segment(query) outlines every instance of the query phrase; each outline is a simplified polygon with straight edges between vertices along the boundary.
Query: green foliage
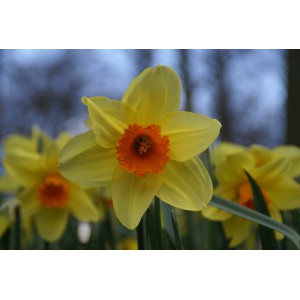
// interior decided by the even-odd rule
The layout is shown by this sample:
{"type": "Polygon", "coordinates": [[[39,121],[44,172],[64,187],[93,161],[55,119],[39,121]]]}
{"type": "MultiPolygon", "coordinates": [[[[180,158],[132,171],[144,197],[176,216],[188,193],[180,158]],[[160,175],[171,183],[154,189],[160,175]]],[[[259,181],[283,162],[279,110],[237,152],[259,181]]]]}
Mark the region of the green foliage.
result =
{"type": "Polygon", "coordinates": [[[285,225],[278,222],[273,219],[253,210],[237,204],[232,201],[229,201],[220,197],[214,195],[209,205],[211,205],[228,212],[256,223],[267,227],[276,231],[279,231],[293,241],[299,250],[300,248],[300,237],[295,230],[285,225]]]}

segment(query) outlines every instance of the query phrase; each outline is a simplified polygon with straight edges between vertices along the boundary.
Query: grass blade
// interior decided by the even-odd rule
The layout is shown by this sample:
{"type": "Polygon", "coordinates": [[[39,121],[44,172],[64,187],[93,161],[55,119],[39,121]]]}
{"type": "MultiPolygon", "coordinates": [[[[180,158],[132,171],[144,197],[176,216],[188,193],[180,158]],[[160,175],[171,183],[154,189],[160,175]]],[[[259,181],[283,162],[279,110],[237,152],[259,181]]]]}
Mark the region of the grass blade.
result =
{"type": "Polygon", "coordinates": [[[147,245],[148,245],[147,249],[152,250],[158,250],[158,248],[156,236],[156,229],[154,221],[153,212],[151,207],[149,207],[146,212],[146,235],[147,245]]]}
{"type": "Polygon", "coordinates": [[[172,220],[173,230],[175,241],[175,246],[177,250],[181,250],[185,249],[183,247],[179,233],[178,225],[176,219],[175,215],[173,210],[172,209],[171,214],[172,220]]]}
{"type": "Polygon", "coordinates": [[[293,241],[299,250],[300,248],[300,237],[295,230],[268,217],[258,212],[230,201],[217,196],[213,195],[212,199],[209,204],[210,205],[235,215],[246,219],[280,232],[293,241]]]}
{"type": "Polygon", "coordinates": [[[137,230],[137,235],[138,249],[141,250],[146,250],[146,243],[145,234],[144,221],[144,217],[142,217],[142,218],[136,230],[137,230]]]}
{"type": "Polygon", "coordinates": [[[159,198],[155,197],[154,204],[154,213],[155,221],[156,233],[157,243],[158,249],[163,249],[162,235],[161,220],[160,202],[159,198]]]}
{"type": "MultiPolygon", "coordinates": [[[[263,195],[260,189],[260,188],[256,182],[246,170],[245,172],[251,186],[253,197],[255,208],[257,211],[269,217],[270,217],[270,214],[266,203],[263,195]]],[[[278,250],[278,245],[275,236],[275,232],[272,230],[264,226],[259,225],[259,234],[260,238],[261,246],[263,250],[278,250]]]]}

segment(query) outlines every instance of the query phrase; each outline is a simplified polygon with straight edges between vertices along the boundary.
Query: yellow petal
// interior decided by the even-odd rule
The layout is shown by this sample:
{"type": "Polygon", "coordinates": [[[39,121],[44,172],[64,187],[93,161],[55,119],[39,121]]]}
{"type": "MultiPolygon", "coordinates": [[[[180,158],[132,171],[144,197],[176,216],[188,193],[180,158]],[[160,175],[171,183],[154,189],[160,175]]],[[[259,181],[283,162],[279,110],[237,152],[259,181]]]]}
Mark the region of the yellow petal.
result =
{"type": "Polygon", "coordinates": [[[107,98],[103,97],[96,97],[88,98],[84,97],[82,100],[84,104],[86,104],[88,108],[89,114],[91,120],[93,131],[95,132],[97,141],[101,146],[107,148],[116,147],[118,141],[121,135],[130,123],[135,123],[134,113],[132,111],[128,106],[120,101],[112,101],[107,98]]]}
{"type": "Polygon", "coordinates": [[[177,73],[168,67],[164,66],[156,66],[158,67],[145,69],[142,73],[133,80],[122,98],[122,102],[127,103],[137,114],[139,124],[144,125],[148,125],[154,123],[158,124],[161,119],[166,115],[179,109],[181,92],[181,84],[177,73]]]}
{"type": "Polygon", "coordinates": [[[53,142],[54,143],[49,143],[49,145],[45,147],[45,148],[41,156],[42,156],[42,163],[41,161],[42,166],[47,173],[51,172],[55,172],[57,170],[58,160],[59,148],[57,144],[53,142]]]}
{"type": "Polygon", "coordinates": [[[55,142],[58,146],[60,150],[71,138],[70,134],[66,131],[62,131],[64,132],[61,132],[58,136],[55,141],[55,142]]]}
{"type": "Polygon", "coordinates": [[[255,162],[252,156],[246,152],[236,152],[227,156],[225,162],[220,164],[216,166],[215,172],[217,180],[221,183],[225,183],[233,185],[247,180],[244,170],[247,170],[252,176],[252,171],[255,166],[255,162]]]}
{"type": "Polygon", "coordinates": [[[257,167],[264,165],[268,163],[272,160],[273,156],[272,152],[269,148],[259,145],[253,145],[249,148],[249,152],[253,155],[255,159],[255,163],[257,167]]]}
{"type": "Polygon", "coordinates": [[[284,145],[286,146],[281,146],[274,149],[274,155],[278,156],[279,157],[283,156],[284,157],[288,157],[291,161],[291,169],[289,172],[289,173],[292,177],[296,177],[300,176],[300,148],[296,146],[290,145],[284,145]]]}
{"type": "MultiPolygon", "coordinates": [[[[280,212],[277,207],[276,207],[274,203],[270,203],[268,206],[269,212],[271,217],[277,221],[278,222],[282,223],[282,217],[280,212]]],[[[282,240],[284,237],[285,236],[281,233],[277,231],[275,231],[275,235],[277,240],[282,240]]]]}
{"type": "Polygon", "coordinates": [[[25,218],[31,217],[39,211],[41,207],[41,203],[39,201],[37,197],[37,192],[36,187],[32,187],[34,188],[27,189],[20,193],[19,196],[21,203],[22,216],[25,218]]]}
{"type": "Polygon", "coordinates": [[[87,194],[87,193],[82,190],[78,189],[73,189],[72,192],[71,196],[71,200],[69,201],[68,206],[73,214],[76,218],[82,221],[92,221],[94,222],[99,220],[99,213],[97,209],[93,203],[91,199],[87,194]]]}
{"type": "Polygon", "coordinates": [[[175,207],[187,210],[195,211],[199,211],[206,207],[212,196],[212,184],[210,176],[199,158],[194,158],[194,159],[183,162],[170,161],[165,167],[163,175],[163,183],[157,195],[161,200],[175,207]]]}
{"type": "Polygon", "coordinates": [[[7,153],[12,153],[16,151],[19,152],[35,152],[36,148],[35,142],[28,138],[23,136],[19,135],[12,134],[5,138],[3,142],[3,152],[9,154],[7,153]]]}
{"type": "MultiPolygon", "coordinates": [[[[228,200],[234,201],[237,197],[237,193],[236,186],[228,184],[219,184],[214,190],[214,194],[228,200]]],[[[202,213],[207,219],[218,221],[222,221],[226,220],[232,216],[232,214],[214,207],[213,206],[209,206],[203,210],[202,213]]]]}
{"type": "Polygon", "coordinates": [[[226,184],[220,183],[214,190],[214,194],[223,198],[233,201],[237,198],[237,190],[236,185],[228,183],[226,184]]]}
{"type": "Polygon", "coordinates": [[[235,247],[242,243],[244,241],[245,241],[249,234],[251,229],[251,222],[249,221],[236,216],[232,216],[231,218],[226,221],[223,222],[224,232],[225,230],[226,237],[230,239],[230,243],[229,246],[231,247],[235,247]]]}
{"type": "Polygon", "coordinates": [[[100,147],[96,140],[95,135],[92,131],[88,131],[73,138],[67,143],[60,153],[59,160],[59,169],[62,174],[71,181],[75,182],[82,186],[93,187],[107,184],[112,179],[112,175],[117,162],[115,154],[115,149],[108,149],[100,147]]]}
{"type": "Polygon", "coordinates": [[[23,186],[32,186],[38,182],[39,182],[42,170],[41,165],[41,158],[38,154],[27,152],[23,152],[21,153],[10,153],[5,156],[3,160],[3,164],[7,172],[12,179],[17,183],[23,186]]]}
{"type": "Polygon", "coordinates": [[[117,166],[113,176],[112,185],[112,197],[114,209],[117,217],[122,224],[129,229],[133,229],[136,228],[145,212],[150,205],[153,199],[161,185],[162,180],[161,175],[153,174],[149,174],[144,177],[140,177],[129,173],[117,166]]]}
{"type": "Polygon", "coordinates": [[[231,214],[227,212],[212,206],[209,206],[203,210],[202,213],[204,217],[210,220],[217,221],[224,221],[228,219],[232,216],[231,214]]]}
{"type": "Polygon", "coordinates": [[[246,151],[246,148],[239,145],[227,142],[223,142],[218,144],[213,148],[212,155],[212,162],[217,165],[224,162],[225,161],[227,156],[230,154],[237,152],[246,151]]]}
{"type": "Polygon", "coordinates": [[[7,175],[0,175],[0,192],[8,193],[15,192],[16,192],[18,188],[18,184],[7,175]]]}
{"type": "Polygon", "coordinates": [[[283,177],[283,178],[272,185],[267,186],[263,187],[271,201],[281,210],[288,210],[298,208],[300,207],[300,185],[297,183],[292,179],[286,176],[283,177]]]}
{"type": "Polygon", "coordinates": [[[35,126],[33,126],[32,129],[32,139],[35,143],[36,149],[38,148],[37,145],[37,143],[41,142],[42,146],[45,147],[50,143],[52,142],[51,140],[46,133],[42,131],[39,127],[35,126]]]}
{"type": "Polygon", "coordinates": [[[193,158],[205,150],[214,142],[220,131],[221,125],[217,120],[202,115],[189,112],[176,112],[171,114],[170,114],[160,123],[162,130],[162,135],[166,135],[169,139],[170,145],[170,158],[179,161],[184,161],[193,158]]]}
{"type": "Polygon", "coordinates": [[[273,160],[270,162],[255,169],[251,174],[262,187],[269,185],[274,184],[290,171],[290,162],[288,158],[282,158],[284,157],[273,160]]]}
{"type": "Polygon", "coordinates": [[[67,224],[68,218],[68,211],[65,209],[58,209],[42,208],[39,213],[35,215],[34,219],[39,233],[42,238],[49,242],[53,242],[59,240],[64,232],[67,224]]]}

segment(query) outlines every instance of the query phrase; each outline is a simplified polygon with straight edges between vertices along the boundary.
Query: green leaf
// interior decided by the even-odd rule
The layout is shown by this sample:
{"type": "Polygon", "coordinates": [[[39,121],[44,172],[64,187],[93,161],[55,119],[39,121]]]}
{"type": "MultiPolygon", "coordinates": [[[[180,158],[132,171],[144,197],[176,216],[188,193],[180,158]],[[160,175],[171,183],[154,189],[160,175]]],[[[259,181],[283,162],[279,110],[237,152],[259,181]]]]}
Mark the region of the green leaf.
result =
{"type": "MultiPolygon", "coordinates": [[[[258,185],[255,181],[247,171],[245,171],[251,186],[255,208],[257,211],[269,217],[270,217],[270,214],[263,195],[258,185]]],[[[263,250],[278,250],[278,245],[276,240],[274,231],[264,226],[259,225],[259,234],[260,238],[261,246],[263,250]]]]}
{"type": "Polygon", "coordinates": [[[147,249],[152,250],[157,250],[158,248],[156,236],[156,229],[154,221],[153,212],[151,207],[149,207],[146,212],[146,233],[147,249]]]}
{"type": "Polygon", "coordinates": [[[171,238],[169,234],[166,230],[162,229],[163,242],[164,246],[164,250],[176,250],[176,248],[174,242],[171,238]]]}
{"type": "Polygon", "coordinates": [[[218,221],[212,221],[203,217],[199,225],[200,229],[199,236],[200,234],[201,240],[200,249],[207,250],[228,250],[228,241],[224,232],[223,225],[222,227],[222,222],[218,221]]]}
{"type": "Polygon", "coordinates": [[[280,232],[286,236],[294,242],[298,249],[300,249],[300,237],[295,230],[268,217],[258,212],[240,205],[233,202],[214,195],[213,195],[212,199],[209,204],[210,205],[216,207],[220,209],[228,212],[232,214],[246,219],[280,232]]]}
{"type": "Polygon", "coordinates": [[[295,210],[290,211],[291,216],[293,225],[294,225],[295,229],[299,232],[300,232],[300,211],[297,209],[295,210]]]}
{"type": "Polygon", "coordinates": [[[148,249],[146,247],[145,230],[144,226],[145,218],[144,216],[143,216],[138,226],[137,227],[136,232],[137,230],[137,235],[138,249],[140,250],[144,250],[148,249]]]}
{"type": "Polygon", "coordinates": [[[160,203],[160,201],[158,197],[155,197],[154,204],[154,209],[155,221],[156,233],[157,243],[158,249],[163,249],[162,235],[161,220],[160,203]]]}
{"type": "Polygon", "coordinates": [[[178,225],[176,219],[175,215],[173,210],[172,209],[171,214],[172,220],[173,230],[175,241],[175,246],[177,250],[181,250],[185,249],[183,247],[179,233],[178,225]]]}
{"type": "Polygon", "coordinates": [[[10,239],[10,245],[11,249],[16,250],[21,250],[22,248],[22,244],[21,239],[22,235],[21,228],[21,218],[20,209],[21,208],[17,207],[15,209],[15,219],[14,223],[12,227],[10,239]]]}
{"type": "Polygon", "coordinates": [[[42,137],[43,136],[39,136],[37,140],[37,145],[36,149],[37,153],[41,153],[39,154],[43,153],[44,147],[44,141],[42,137]]]}
{"type": "Polygon", "coordinates": [[[208,172],[212,180],[213,186],[217,185],[216,184],[216,180],[213,168],[213,164],[211,163],[211,159],[210,148],[208,148],[208,149],[201,153],[200,158],[208,172]]]}

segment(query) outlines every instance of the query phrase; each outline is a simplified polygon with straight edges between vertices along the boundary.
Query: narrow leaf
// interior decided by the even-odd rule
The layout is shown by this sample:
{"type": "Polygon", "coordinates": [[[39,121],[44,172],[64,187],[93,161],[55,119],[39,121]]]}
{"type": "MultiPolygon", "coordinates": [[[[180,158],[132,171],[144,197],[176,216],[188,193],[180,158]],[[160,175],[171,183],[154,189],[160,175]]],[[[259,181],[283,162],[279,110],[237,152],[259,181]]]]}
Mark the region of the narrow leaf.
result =
{"type": "Polygon", "coordinates": [[[143,216],[136,230],[137,230],[137,235],[138,249],[141,250],[146,250],[146,242],[145,237],[144,220],[144,216],[143,216]]]}
{"type": "MultiPolygon", "coordinates": [[[[255,208],[257,211],[269,217],[270,217],[270,214],[266,203],[263,195],[258,185],[255,181],[247,171],[245,171],[251,186],[255,208]]],[[[261,244],[262,249],[265,250],[278,250],[278,245],[276,240],[274,231],[264,226],[259,225],[259,233],[261,244]]]]}
{"type": "Polygon", "coordinates": [[[155,197],[154,204],[154,209],[155,221],[156,233],[157,243],[158,249],[163,249],[162,235],[161,220],[160,203],[160,202],[159,198],[155,197]]]}
{"type": "Polygon", "coordinates": [[[246,219],[280,232],[286,236],[294,242],[298,249],[300,249],[300,237],[295,230],[268,217],[258,212],[230,201],[217,196],[213,195],[212,199],[209,204],[210,205],[235,215],[246,219]]]}
{"type": "Polygon", "coordinates": [[[174,242],[170,236],[170,235],[166,230],[162,229],[162,233],[163,239],[164,250],[176,250],[176,246],[175,246],[174,242]]]}
{"type": "Polygon", "coordinates": [[[157,250],[158,248],[156,236],[156,230],[154,220],[153,212],[151,207],[149,207],[146,212],[146,235],[147,245],[148,245],[147,249],[152,250],[157,250]]]}
{"type": "Polygon", "coordinates": [[[178,225],[176,219],[175,215],[173,210],[172,209],[171,214],[172,220],[173,230],[175,241],[175,245],[177,250],[181,250],[185,249],[183,247],[179,233],[178,225]]]}

